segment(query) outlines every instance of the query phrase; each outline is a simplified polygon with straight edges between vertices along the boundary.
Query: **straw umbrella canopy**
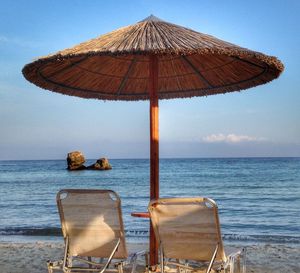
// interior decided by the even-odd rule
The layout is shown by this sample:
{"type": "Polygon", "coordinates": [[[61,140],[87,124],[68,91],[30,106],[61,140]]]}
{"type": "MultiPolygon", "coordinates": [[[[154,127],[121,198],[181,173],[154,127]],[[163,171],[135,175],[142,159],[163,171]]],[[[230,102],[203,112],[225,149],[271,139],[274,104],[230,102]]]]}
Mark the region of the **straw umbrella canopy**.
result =
{"type": "MultiPolygon", "coordinates": [[[[278,77],[284,68],[283,64],[276,58],[223,41],[210,35],[205,34],[161,20],[153,15],[135,24],[124,27],[72,47],[38,59],[26,65],[23,69],[23,74],[27,80],[42,88],[72,96],[105,100],[123,100],[127,101],[140,100],[150,100],[150,199],[159,198],[159,172],[158,99],[181,98],[199,96],[205,96],[242,90],[266,83],[278,77]]],[[[156,263],[157,247],[152,230],[150,230],[151,265],[156,263]]]]}

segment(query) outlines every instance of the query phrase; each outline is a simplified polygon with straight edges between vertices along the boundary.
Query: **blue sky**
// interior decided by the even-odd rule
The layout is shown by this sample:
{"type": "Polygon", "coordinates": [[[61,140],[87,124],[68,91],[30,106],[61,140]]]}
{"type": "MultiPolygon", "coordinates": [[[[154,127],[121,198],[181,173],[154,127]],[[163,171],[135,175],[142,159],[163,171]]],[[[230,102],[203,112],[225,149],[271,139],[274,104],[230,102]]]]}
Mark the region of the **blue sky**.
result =
{"type": "Polygon", "coordinates": [[[39,88],[26,81],[23,77],[21,71],[24,65],[36,58],[72,46],[120,27],[132,24],[152,14],[165,20],[203,32],[244,47],[278,57],[285,64],[285,71],[279,78],[268,84],[241,92],[237,92],[209,97],[160,101],[160,157],[228,157],[257,156],[300,156],[300,65],[300,30],[300,1],[142,1],[70,1],[15,1],[1,0],[0,8],[0,159],[64,159],[68,151],[81,150],[89,159],[104,156],[111,158],[149,158],[149,102],[105,102],[98,100],[90,100],[56,94],[39,88]]]}

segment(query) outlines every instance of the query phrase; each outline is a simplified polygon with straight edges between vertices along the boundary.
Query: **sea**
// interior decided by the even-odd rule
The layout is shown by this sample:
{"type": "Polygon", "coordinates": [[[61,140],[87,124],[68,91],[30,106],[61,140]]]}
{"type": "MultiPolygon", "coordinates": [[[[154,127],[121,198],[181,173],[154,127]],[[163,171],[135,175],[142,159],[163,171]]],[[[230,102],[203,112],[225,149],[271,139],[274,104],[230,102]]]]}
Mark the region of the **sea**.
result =
{"type": "MultiPolygon", "coordinates": [[[[276,244],[300,244],[300,158],[201,158],[197,159],[160,159],[160,197],[181,197],[204,196],[214,199],[218,203],[223,240],[243,244],[263,243],[276,244]]],[[[146,211],[149,200],[149,159],[111,159],[112,170],[104,171],[83,170],[79,171],[67,171],[66,160],[6,161],[0,161],[0,241],[28,241],[37,239],[42,240],[62,240],[59,217],[56,205],[56,193],[60,190],[66,188],[83,189],[112,189],[120,195],[122,202],[122,208],[127,240],[135,242],[139,241],[144,242],[148,241],[149,219],[131,217],[131,212],[141,212],[146,211]]],[[[87,165],[95,162],[95,160],[87,160],[87,165]]]]}

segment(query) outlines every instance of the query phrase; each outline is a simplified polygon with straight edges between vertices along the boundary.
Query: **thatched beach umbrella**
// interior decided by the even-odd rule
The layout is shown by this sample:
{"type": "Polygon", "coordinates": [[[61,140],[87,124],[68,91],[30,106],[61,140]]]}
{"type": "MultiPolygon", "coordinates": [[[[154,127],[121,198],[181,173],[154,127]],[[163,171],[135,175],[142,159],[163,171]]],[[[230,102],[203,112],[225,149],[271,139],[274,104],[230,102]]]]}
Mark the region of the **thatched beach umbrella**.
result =
{"type": "MultiPolygon", "coordinates": [[[[121,28],[99,37],[39,59],[23,67],[23,73],[26,79],[42,88],[67,95],[105,100],[150,100],[150,199],[159,198],[159,146],[158,123],[158,99],[165,99],[212,95],[227,92],[238,91],[266,83],[278,77],[284,68],[282,63],[276,58],[243,48],[208,35],[197,32],[190,29],[163,21],[153,16],[151,16],[135,24],[121,28]]],[[[152,230],[150,232],[151,264],[156,264],[157,247],[152,230]]]]}

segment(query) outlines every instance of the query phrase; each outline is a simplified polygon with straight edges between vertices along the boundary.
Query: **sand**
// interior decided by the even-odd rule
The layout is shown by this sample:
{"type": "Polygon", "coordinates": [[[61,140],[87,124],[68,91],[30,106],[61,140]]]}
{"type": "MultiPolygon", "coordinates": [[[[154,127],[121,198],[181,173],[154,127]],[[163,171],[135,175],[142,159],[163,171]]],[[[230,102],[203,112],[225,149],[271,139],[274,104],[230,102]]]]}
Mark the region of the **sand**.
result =
{"type": "MultiPolygon", "coordinates": [[[[13,242],[0,242],[0,273],[36,273],[47,272],[46,261],[49,259],[53,260],[62,258],[63,254],[63,244],[59,242],[52,242],[39,241],[35,242],[25,242],[19,243],[13,242]]],[[[291,246],[271,244],[260,244],[258,245],[250,245],[246,247],[247,251],[247,272],[267,273],[284,272],[284,273],[291,272],[300,272],[300,245],[291,246]]],[[[129,243],[129,250],[134,251],[141,250],[147,246],[144,244],[135,244],[129,243]]],[[[227,252],[236,250],[238,247],[234,245],[230,245],[226,248],[227,252]]]]}

